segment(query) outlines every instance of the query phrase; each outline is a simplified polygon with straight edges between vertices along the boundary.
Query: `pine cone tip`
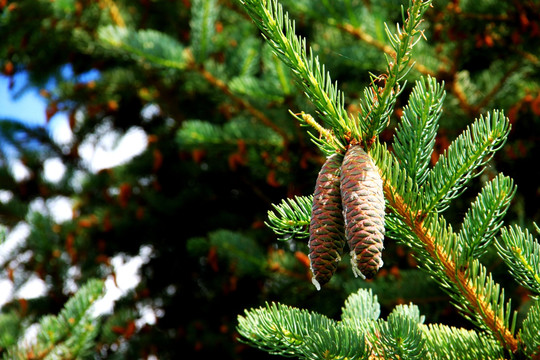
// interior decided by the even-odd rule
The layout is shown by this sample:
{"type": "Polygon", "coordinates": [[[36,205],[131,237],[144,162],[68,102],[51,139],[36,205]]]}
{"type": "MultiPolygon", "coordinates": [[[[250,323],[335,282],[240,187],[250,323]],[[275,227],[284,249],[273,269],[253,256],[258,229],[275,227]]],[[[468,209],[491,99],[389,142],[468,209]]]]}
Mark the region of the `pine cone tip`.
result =
{"type": "Polygon", "coordinates": [[[313,284],[319,292],[321,290],[321,286],[319,282],[318,282],[314,276],[313,276],[311,280],[313,284]]]}

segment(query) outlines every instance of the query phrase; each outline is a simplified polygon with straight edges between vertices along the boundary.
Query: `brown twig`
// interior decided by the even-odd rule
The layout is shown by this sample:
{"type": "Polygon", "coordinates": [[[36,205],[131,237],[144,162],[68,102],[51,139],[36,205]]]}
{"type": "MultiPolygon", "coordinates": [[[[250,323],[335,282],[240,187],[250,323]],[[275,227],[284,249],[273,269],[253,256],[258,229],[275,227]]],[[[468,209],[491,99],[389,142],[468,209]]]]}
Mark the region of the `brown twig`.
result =
{"type": "MultiPolygon", "coordinates": [[[[369,45],[374,47],[392,57],[395,58],[396,54],[392,47],[388,45],[382,43],[378,41],[373,37],[365,32],[359,27],[355,27],[350,24],[336,24],[337,28],[342,30],[346,32],[369,45]]],[[[435,76],[435,73],[430,70],[422,64],[418,63],[413,63],[416,70],[425,75],[435,76]]]]}
{"type": "Polygon", "coordinates": [[[517,62],[511,66],[504,74],[499,81],[483,99],[475,106],[478,112],[488,104],[495,96],[500,90],[511,75],[519,68],[521,64],[520,62],[517,62]]]}
{"type": "MultiPolygon", "coordinates": [[[[478,290],[467,276],[466,271],[458,267],[454,261],[452,254],[447,253],[443,247],[437,244],[435,237],[430,233],[429,229],[425,227],[424,220],[420,220],[421,217],[411,218],[409,206],[399,194],[397,194],[395,189],[386,178],[384,181],[384,189],[385,195],[391,206],[404,220],[406,224],[410,227],[416,236],[423,244],[426,251],[430,254],[431,258],[439,263],[442,267],[447,278],[455,284],[457,284],[462,296],[467,300],[469,306],[481,316],[484,322],[503,346],[513,352],[517,350],[518,346],[518,342],[509,329],[504,325],[503,321],[495,312],[486,298],[478,293],[478,290]]],[[[380,175],[384,177],[382,171],[380,175]]]]}
{"type": "Polygon", "coordinates": [[[247,101],[235,95],[223,81],[217,78],[203,67],[195,63],[191,55],[192,54],[186,54],[188,61],[188,67],[198,72],[206,81],[219,90],[241,107],[247,111],[257,119],[280,135],[282,137],[285,149],[288,142],[288,137],[286,133],[262,112],[253,106],[247,101]]]}
{"type": "Polygon", "coordinates": [[[126,26],[124,19],[123,19],[117,6],[113,0],[101,0],[104,4],[109,10],[111,17],[116,25],[120,27],[125,28],[126,26]]]}

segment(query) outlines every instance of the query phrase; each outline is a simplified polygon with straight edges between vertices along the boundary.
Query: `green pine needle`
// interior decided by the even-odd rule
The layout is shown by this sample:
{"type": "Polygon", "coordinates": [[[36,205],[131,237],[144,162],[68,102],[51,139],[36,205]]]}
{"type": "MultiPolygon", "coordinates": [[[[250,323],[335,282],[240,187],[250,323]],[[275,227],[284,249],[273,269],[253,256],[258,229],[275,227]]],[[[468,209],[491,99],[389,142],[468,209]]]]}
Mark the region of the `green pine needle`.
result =
{"type": "Polygon", "coordinates": [[[459,235],[459,241],[463,249],[464,256],[469,257],[478,258],[485,253],[496,233],[504,223],[502,219],[506,212],[515,193],[516,189],[511,179],[501,174],[495,178],[483,187],[481,192],[472,204],[465,217],[459,235]]]}
{"type": "Polygon", "coordinates": [[[449,360],[459,359],[462,360],[476,360],[480,359],[491,360],[498,360],[503,358],[503,349],[498,342],[484,333],[458,328],[451,327],[439,324],[430,324],[421,326],[423,330],[426,341],[426,346],[429,350],[429,355],[426,359],[449,360]]]}
{"type": "Polygon", "coordinates": [[[216,0],[194,0],[191,5],[192,13],[190,24],[191,30],[191,34],[190,38],[191,42],[191,48],[194,58],[197,63],[202,63],[206,60],[213,49],[213,44],[212,37],[215,33],[214,24],[219,13],[219,8],[216,0]]]}
{"type": "Polygon", "coordinates": [[[276,234],[280,236],[279,240],[289,240],[293,238],[301,239],[309,237],[309,227],[311,216],[311,209],[313,201],[313,195],[309,196],[297,196],[292,199],[285,199],[278,205],[273,205],[276,212],[272,211],[273,210],[268,211],[268,222],[264,223],[273,230],[276,234]]]}
{"type": "Polygon", "coordinates": [[[275,0],[264,1],[254,0],[240,0],[248,13],[262,32],[278,57],[290,68],[306,94],[316,107],[321,117],[328,126],[335,129],[339,139],[344,146],[347,142],[344,136],[352,131],[350,127],[351,121],[344,107],[344,94],[337,88],[337,84],[332,81],[330,76],[311,49],[307,49],[306,40],[295,35],[295,24],[284,11],[281,5],[275,0]]]}
{"type": "Polygon", "coordinates": [[[217,125],[208,121],[196,120],[187,120],[182,123],[182,127],[177,131],[177,143],[184,149],[191,149],[205,147],[230,147],[237,148],[240,142],[246,145],[256,146],[260,148],[266,146],[274,149],[283,147],[283,138],[271,129],[255,121],[243,118],[236,118],[223,125],[217,125]]]}
{"type": "Polygon", "coordinates": [[[188,60],[184,51],[185,47],[175,39],[161,32],[152,29],[136,31],[123,27],[109,25],[98,29],[98,34],[103,43],[110,47],[115,48],[140,61],[149,62],[159,66],[182,70],[187,66],[188,60]]]}
{"type": "Polygon", "coordinates": [[[509,121],[502,112],[494,111],[485,117],[481,116],[459,136],[441,156],[434,167],[430,172],[422,191],[423,205],[424,212],[429,212],[433,210],[442,211],[447,208],[450,201],[460,195],[465,188],[465,183],[472,178],[481,174],[479,170],[505,142],[510,129],[509,121]]]}
{"type": "Polygon", "coordinates": [[[103,295],[104,287],[103,281],[94,279],[89,281],[76,292],[66,303],[58,316],[49,315],[42,318],[39,323],[40,328],[35,341],[29,342],[22,340],[17,344],[9,348],[4,354],[3,360],[34,358],[37,353],[41,358],[50,359],[78,359],[90,355],[94,345],[94,341],[99,329],[96,319],[92,312],[92,305],[103,295]]]}
{"type": "Polygon", "coordinates": [[[397,24],[397,30],[394,34],[385,23],[385,30],[391,46],[395,53],[392,57],[386,55],[387,73],[379,77],[371,75],[371,80],[372,84],[370,88],[365,89],[363,100],[361,104],[361,112],[358,121],[357,133],[360,130],[362,137],[356,138],[359,140],[369,141],[380,133],[389,124],[389,117],[394,107],[397,97],[404,88],[399,84],[412,68],[409,65],[414,45],[422,38],[422,32],[419,28],[423,15],[430,5],[432,0],[427,1],[411,1],[407,10],[407,17],[402,6],[402,28],[397,24]],[[378,81],[383,81],[385,85],[381,86],[376,85],[378,81]]]}
{"type": "Polygon", "coordinates": [[[372,294],[372,289],[367,290],[361,288],[356,293],[349,295],[342,310],[342,321],[351,325],[358,324],[358,322],[377,320],[380,315],[380,304],[378,303],[377,296],[372,294]]]}
{"type": "Polygon", "coordinates": [[[531,359],[537,359],[540,355],[540,300],[536,299],[530,308],[526,318],[523,322],[523,327],[521,333],[521,337],[523,341],[526,354],[530,356],[531,359]]]}
{"type": "Polygon", "coordinates": [[[423,321],[416,306],[398,306],[388,317],[386,321],[379,321],[376,326],[380,335],[377,339],[385,359],[419,359],[425,359],[426,353],[424,336],[419,324],[423,321]]]}
{"type": "Polygon", "coordinates": [[[523,229],[516,225],[501,229],[501,235],[496,242],[498,252],[507,265],[510,271],[519,283],[539,296],[540,292],[540,244],[527,229],[523,229]]]}
{"type": "Polygon", "coordinates": [[[394,138],[393,147],[396,156],[409,175],[416,184],[422,185],[428,174],[428,167],[435,142],[436,133],[438,128],[438,121],[442,112],[442,107],[445,96],[444,85],[437,83],[436,79],[429,77],[427,79],[421,78],[413,89],[409,99],[408,105],[404,108],[400,123],[398,124],[394,138]]]}

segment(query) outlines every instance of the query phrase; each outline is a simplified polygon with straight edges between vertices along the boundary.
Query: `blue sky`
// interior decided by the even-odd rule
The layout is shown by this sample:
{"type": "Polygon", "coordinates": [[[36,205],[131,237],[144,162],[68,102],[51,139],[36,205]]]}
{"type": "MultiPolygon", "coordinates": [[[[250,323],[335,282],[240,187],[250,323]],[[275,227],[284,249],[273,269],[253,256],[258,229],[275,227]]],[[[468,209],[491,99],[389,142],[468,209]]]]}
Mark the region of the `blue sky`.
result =
{"type": "MultiPolygon", "coordinates": [[[[39,89],[29,86],[27,73],[18,73],[13,77],[14,89],[9,89],[11,78],[0,74],[0,119],[20,120],[27,123],[45,125],[46,123],[46,100],[39,93],[39,89]]],[[[80,82],[86,82],[99,79],[99,71],[93,70],[83,74],[78,75],[76,80],[80,82]]],[[[64,65],[60,72],[60,76],[66,79],[72,79],[75,77],[71,68],[69,65],[64,65]]],[[[66,114],[59,113],[51,119],[51,123],[57,122],[57,118],[66,119],[66,114]]],[[[56,86],[55,82],[52,78],[44,88],[51,90],[56,86]]]]}
{"type": "Polygon", "coordinates": [[[45,124],[46,118],[45,112],[46,106],[45,100],[40,95],[38,89],[30,89],[26,90],[14,100],[13,93],[15,93],[28,83],[26,74],[19,74],[14,77],[14,91],[9,91],[10,78],[4,76],[0,76],[0,119],[6,119],[19,120],[33,124],[45,124]]]}

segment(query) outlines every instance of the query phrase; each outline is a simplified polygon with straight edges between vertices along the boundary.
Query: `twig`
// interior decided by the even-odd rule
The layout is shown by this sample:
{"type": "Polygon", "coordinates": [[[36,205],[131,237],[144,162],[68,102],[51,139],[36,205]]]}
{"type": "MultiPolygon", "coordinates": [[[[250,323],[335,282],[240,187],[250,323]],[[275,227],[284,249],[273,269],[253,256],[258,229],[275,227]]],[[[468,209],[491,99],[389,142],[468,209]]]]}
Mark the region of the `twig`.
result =
{"type": "Polygon", "coordinates": [[[247,101],[235,95],[223,81],[217,78],[203,67],[198,65],[195,63],[191,54],[187,54],[188,62],[188,67],[196,71],[207,81],[212,85],[221,91],[238,105],[248,111],[252,115],[281,136],[283,140],[285,149],[288,142],[288,135],[262,112],[254,107],[247,101]]]}
{"type": "MultiPolygon", "coordinates": [[[[355,27],[350,24],[336,24],[337,28],[338,28],[352,35],[358,39],[382,51],[393,58],[395,58],[396,54],[394,50],[388,45],[382,43],[378,41],[373,37],[365,32],[359,27],[355,27]]],[[[422,64],[418,63],[414,63],[414,67],[421,73],[425,75],[436,76],[436,74],[432,71],[422,64]]]]}
{"type": "MultiPolygon", "coordinates": [[[[384,190],[385,196],[392,207],[398,214],[402,216],[405,222],[412,230],[418,239],[423,243],[426,250],[434,260],[437,260],[444,269],[444,272],[448,279],[458,285],[462,295],[467,299],[469,305],[476,308],[477,313],[481,316],[487,326],[491,329],[493,333],[504,346],[513,352],[517,350],[518,346],[518,342],[511,332],[505,326],[484,297],[479,295],[477,290],[467,277],[464,270],[457,267],[456,263],[452,259],[451,255],[445,252],[444,248],[437,244],[435,238],[425,226],[421,216],[417,216],[416,219],[411,218],[408,204],[404,200],[400,195],[396,194],[395,188],[390,184],[388,180],[384,179],[384,190]]],[[[384,177],[382,171],[380,175],[384,177]]]]}

